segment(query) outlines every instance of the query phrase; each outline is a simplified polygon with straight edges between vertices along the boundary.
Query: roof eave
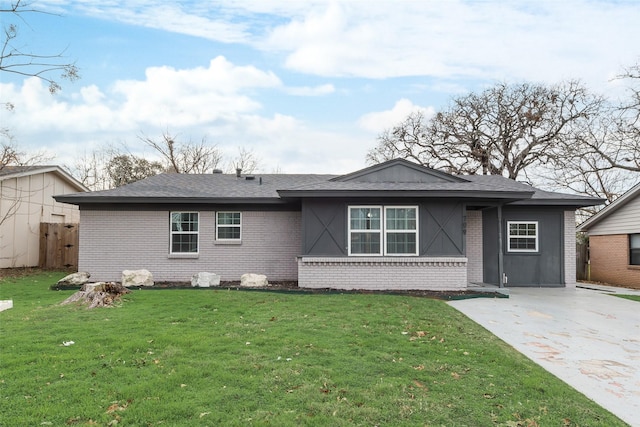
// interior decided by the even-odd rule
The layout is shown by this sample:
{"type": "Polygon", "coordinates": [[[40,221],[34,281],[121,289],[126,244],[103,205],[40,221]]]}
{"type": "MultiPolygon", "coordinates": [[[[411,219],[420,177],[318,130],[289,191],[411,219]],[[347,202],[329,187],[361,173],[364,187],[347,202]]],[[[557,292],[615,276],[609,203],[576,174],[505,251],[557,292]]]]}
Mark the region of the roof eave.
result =
{"type": "Polygon", "coordinates": [[[552,199],[551,198],[547,199],[534,199],[520,200],[511,204],[517,205],[556,206],[569,206],[578,208],[581,207],[596,206],[604,203],[604,199],[572,199],[556,198],[552,199]]]}
{"type": "Polygon", "coordinates": [[[286,198],[333,198],[337,197],[346,198],[359,198],[378,197],[401,198],[452,198],[475,199],[495,199],[522,200],[530,198],[534,193],[532,192],[513,192],[491,191],[475,191],[427,190],[277,190],[281,197],[286,198]]]}
{"type": "Polygon", "coordinates": [[[640,193],[640,183],[637,184],[618,198],[585,221],[579,225],[578,230],[580,231],[587,232],[589,228],[606,218],[624,206],[636,197],[636,195],[640,193]]]}
{"type": "Polygon", "coordinates": [[[21,171],[0,176],[0,181],[18,178],[40,174],[49,173],[49,172],[57,174],[80,192],[88,192],[91,190],[59,166],[51,165],[53,166],[45,166],[34,168],[29,170],[21,171]]]}
{"type": "Polygon", "coordinates": [[[165,204],[169,205],[182,204],[188,205],[197,204],[267,204],[284,204],[288,201],[273,197],[239,198],[201,198],[151,197],[66,197],[65,195],[55,196],[56,201],[77,205],[79,206],[86,205],[93,205],[114,204],[118,205],[137,204],[165,204]]]}

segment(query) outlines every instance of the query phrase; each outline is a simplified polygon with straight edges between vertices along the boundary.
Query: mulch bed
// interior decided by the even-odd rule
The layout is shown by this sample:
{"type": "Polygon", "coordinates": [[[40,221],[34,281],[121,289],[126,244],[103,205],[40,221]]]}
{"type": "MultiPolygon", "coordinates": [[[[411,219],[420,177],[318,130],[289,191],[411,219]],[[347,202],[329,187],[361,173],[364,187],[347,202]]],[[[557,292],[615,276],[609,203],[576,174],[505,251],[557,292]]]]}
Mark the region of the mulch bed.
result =
{"type": "MultiPolygon", "coordinates": [[[[269,282],[269,285],[265,287],[241,287],[239,281],[221,281],[220,286],[205,288],[207,287],[192,287],[190,282],[155,282],[153,287],[128,288],[132,290],[166,290],[175,289],[212,290],[231,290],[265,292],[275,292],[309,294],[373,294],[404,295],[437,299],[444,300],[456,300],[474,298],[508,298],[508,296],[492,292],[460,291],[405,290],[348,290],[329,288],[314,289],[304,288],[300,288],[296,281],[279,281],[269,282]]],[[[62,286],[55,284],[51,286],[51,290],[78,290],[79,286],[62,286]]]]}

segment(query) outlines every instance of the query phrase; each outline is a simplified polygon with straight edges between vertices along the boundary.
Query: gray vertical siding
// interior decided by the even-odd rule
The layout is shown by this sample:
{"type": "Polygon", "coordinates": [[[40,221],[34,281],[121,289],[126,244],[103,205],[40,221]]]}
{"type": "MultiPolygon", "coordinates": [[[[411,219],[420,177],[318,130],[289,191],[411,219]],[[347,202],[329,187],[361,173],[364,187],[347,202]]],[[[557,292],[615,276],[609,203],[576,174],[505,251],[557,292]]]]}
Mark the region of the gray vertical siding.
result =
{"type": "MultiPolygon", "coordinates": [[[[504,271],[507,277],[506,286],[563,286],[565,282],[564,271],[566,261],[564,255],[565,225],[564,208],[548,208],[505,206],[503,210],[503,243],[504,271]],[[507,251],[508,240],[506,227],[507,221],[538,221],[539,245],[539,251],[535,253],[520,253],[507,251]]],[[[497,220],[496,209],[483,210],[483,236],[484,282],[498,284],[498,259],[497,220]]]]}
{"type": "Polygon", "coordinates": [[[351,201],[333,200],[305,200],[302,205],[302,222],[303,226],[302,237],[302,256],[348,256],[348,226],[347,222],[348,214],[347,210],[349,205],[359,206],[374,205],[378,206],[419,205],[419,256],[464,256],[464,207],[462,203],[455,201],[444,201],[436,200],[424,201],[392,199],[387,199],[372,201],[351,201]]]}
{"type": "Polygon", "coordinates": [[[347,249],[347,210],[346,203],[333,201],[329,202],[324,201],[308,200],[303,203],[302,208],[302,220],[303,228],[302,235],[303,243],[302,254],[314,256],[346,256],[348,252],[347,249]]]}
{"type": "Polygon", "coordinates": [[[282,212],[242,211],[242,244],[220,244],[215,242],[215,211],[200,211],[199,255],[195,258],[173,257],[169,255],[169,211],[82,211],[81,213],[79,270],[92,273],[92,281],[120,281],[122,269],[147,269],[152,272],[156,281],[189,281],[193,274],[204,271],[220,274],[223,280],[239,280],[241,275],[248,272],[266,274],[271,281],[286,280],[297,280],[297,260],[301,245],[301,212],[282,212]]]}

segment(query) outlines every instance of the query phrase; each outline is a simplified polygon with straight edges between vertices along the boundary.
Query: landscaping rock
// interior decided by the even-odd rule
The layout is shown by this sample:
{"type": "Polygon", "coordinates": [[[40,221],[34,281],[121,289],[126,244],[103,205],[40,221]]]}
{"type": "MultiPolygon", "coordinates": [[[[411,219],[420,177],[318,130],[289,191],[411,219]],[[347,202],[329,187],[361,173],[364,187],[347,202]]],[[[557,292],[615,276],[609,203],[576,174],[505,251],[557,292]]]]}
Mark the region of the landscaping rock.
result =
{"type": "Polygon", "coordinates": [[[56,285],[63,286],[81,286],[89,282],[89,279],[91,275],[89,272],[77,272],[66,276],[58,281],[56,285]]]}
{"type": "Polygon", "coordinates": [[[265,275],[250,273],[246,273],[241,276],[241,280],[240,287],[264,287],[268,286],[267,276],[265,275]]]}
{"type": "Polygon", "coordinates": [[[144,269],[138,270],[124,270],[122,273],[122,278],[121,282],[123,286],[128,287],[150,287],[154,285],[153,277],[152,273],[144,269]]]}
{"type": "Polygon", "coordinates": [[[205,287],[220,286],[220,275],[212,273],[205,272],[201,272],[192,276],[191,283],[192,287],[205,287]]]}

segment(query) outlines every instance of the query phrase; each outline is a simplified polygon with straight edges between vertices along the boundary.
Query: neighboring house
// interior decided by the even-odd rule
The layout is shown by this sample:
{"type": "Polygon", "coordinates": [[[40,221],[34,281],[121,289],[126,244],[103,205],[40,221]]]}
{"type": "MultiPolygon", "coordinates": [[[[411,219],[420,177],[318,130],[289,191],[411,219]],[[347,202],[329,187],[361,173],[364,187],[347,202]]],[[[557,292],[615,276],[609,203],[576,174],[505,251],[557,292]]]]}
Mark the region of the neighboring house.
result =
{"type": "Polygon", "coordinates": [[[463,290],[472,282],[514,286],[575,286],[575,208],[600,204],[600,199],[542,191],[500,176],[454,176],[403,160],[393,160],[342,176],[268,174],[252,176],[221,174],[199,175],[163,174],[112,190],[56,196],[56,200],[80,205],[81,219],[79,268],[90,272],[95,280],[119,280],[123,269],[149,269],[157,281],[188,281],[193,274],[203,271],[218,273],[225,280],[237,280],[246,272],[266,274],[271,281],[298,281],[299,287],[354,289],[424,289],[463,290]]]}
{"type": "Polygon", "coordinates": [[[37,266],[39,262],[39,251],[40,223],[79,223],[79,207],[54,200],[53,195],[82,192],[89,190],[61,168],[57,166],[5,166],[0,171],[0,268],[37,266]]]}
{"type": "Polygon", "coordinates": [[[640,184],[638,184],[579,226],[579,230],[587,233],[589,237],[590,278],[595,281],[640,288],[640,184]]]}

